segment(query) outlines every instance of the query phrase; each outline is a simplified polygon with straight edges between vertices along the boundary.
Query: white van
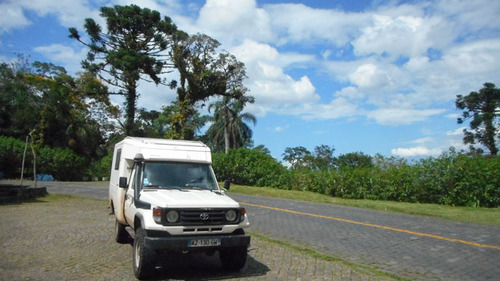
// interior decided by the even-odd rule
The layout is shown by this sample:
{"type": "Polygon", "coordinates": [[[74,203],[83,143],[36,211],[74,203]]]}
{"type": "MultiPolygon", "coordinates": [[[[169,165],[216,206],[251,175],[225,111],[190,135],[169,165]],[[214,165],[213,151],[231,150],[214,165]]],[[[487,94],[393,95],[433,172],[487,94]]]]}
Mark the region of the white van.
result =
{"type": "Polygon", "coordinates": [[[127,243],[133,238],[133,267],[135,276],[140,279],[150,277],[156,267],[157,255],[166,255],[176,252],[204,251],[211,254],[218,250],[222,265],[229,270],[239,270],[245,265],[250,238],[243,230],[250,225],[245,210],[219,187],[211,165],[211,153],[209,148],[202,142],[129,137],[115,145],[111,173],[109,191],[109,204],[116,218],[115,229],[116,242],[127,243]]]}

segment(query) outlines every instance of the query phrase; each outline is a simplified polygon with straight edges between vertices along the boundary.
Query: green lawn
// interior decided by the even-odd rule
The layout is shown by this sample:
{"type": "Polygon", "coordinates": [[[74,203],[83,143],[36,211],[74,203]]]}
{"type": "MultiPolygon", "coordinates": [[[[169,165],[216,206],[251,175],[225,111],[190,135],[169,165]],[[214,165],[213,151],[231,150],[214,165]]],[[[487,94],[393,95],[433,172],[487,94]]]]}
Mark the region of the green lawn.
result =
{"type": "Polygon", "coordinates": [[[500,208],[487,208],[457,207],[431,204],[411,203],[407,203],[387,201],[363,200],[342,199],[305,191],[300,191],[284,190],[273,188],[244,186],[232,184],[229,193],[236,193],[297,200],[331,204],[355,207],[402,213],[416,215],[428,216],[448,220],[475,223],[479,224],[500,226],[500,208]]]}

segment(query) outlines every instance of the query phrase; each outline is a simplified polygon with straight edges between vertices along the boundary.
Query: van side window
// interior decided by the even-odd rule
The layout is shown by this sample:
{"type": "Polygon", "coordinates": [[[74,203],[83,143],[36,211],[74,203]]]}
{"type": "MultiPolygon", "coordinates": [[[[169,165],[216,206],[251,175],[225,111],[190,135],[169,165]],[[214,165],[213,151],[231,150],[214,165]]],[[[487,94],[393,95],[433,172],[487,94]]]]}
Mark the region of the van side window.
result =
{"type": "Polygon", "coordinates": [[[115,165],[114,169],[117,170],[119,169],[121,154],[121,149],[118,149],[116,153],[115,161],[115,165]]]}

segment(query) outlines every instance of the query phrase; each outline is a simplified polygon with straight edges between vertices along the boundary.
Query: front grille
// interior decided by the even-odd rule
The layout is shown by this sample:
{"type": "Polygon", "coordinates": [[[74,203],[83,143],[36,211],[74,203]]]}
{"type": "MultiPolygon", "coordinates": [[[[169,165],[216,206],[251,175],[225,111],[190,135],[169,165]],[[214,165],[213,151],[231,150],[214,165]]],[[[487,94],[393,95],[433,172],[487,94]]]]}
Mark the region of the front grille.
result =
{"type": "Polygon", "coordinates": [[[225,218],[225,214],[226,210],[180,210],[180,223],[183,225],[213,225],[226,224],[227,222],[225,218]]]}

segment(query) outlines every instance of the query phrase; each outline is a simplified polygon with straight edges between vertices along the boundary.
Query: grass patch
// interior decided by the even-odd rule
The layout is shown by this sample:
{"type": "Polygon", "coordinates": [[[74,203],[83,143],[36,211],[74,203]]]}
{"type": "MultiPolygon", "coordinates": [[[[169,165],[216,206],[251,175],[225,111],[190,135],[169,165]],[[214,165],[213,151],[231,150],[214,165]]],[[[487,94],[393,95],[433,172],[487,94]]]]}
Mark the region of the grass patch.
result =
{"type": "Polygon", "coordinates": [[[245,186],[233,184],[229,192],[236,193],[297,200],[310,202],[323,203],[385,211],[415,215],[427,216],[447,220],[488,225],[500,226],[500,208],[489,208],[457,207],[432,204],[410,203],[387,201],[343,199],[306,191],[283,190],[274,188],[245,186]]]}

